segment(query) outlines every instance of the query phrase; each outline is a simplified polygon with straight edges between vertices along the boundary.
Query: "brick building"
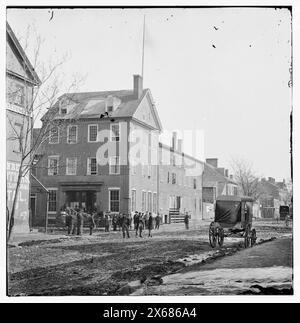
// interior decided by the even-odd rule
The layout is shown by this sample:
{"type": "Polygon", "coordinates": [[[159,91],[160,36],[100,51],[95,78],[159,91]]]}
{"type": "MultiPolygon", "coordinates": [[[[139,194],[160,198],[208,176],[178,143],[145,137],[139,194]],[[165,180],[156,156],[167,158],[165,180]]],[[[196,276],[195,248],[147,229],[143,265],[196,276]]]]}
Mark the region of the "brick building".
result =
{"type": "Polygon", "coordinates": [[[259,183],[258,190],[260,194],[259,199],[261,215],[264,218],[279,218],[279,209],[280,205],[288,205],[290,202],[288,198],[289,194],[284,180],[281,182],[276,182],[274,178],[268,176],[268,179],[262,178],[259,183]]]}
{"type": "MultiPolygon", "coordinates": [[[[64,94],[53,108],[54,118],[52,124],[57,122],[57,126],[52,127],[48,142],[42,145],[40,153],[40,158],[34,173],[39,181],[32,180],[32,204],[35,225],[44,225],[46,213],[50,223],[54,221],[62,207],[69,206],[74,207],[79,206],[90,210],[96,208],[98,212],[105,211],[128,213],[136,210],[144,212],[149,211],[155,214],[159,211],[169,215],[169,208],[189,211],[195,215],[199,215],[201,194],[199,174],[197,187],[191,186],[187,188],[171,182],[164,185],[159,181],[160,172],[164,173],[167,166],[161,166],[159,157],[166,148],[159,144],[159,135],[162,129],[161,123],[149,89],[143,89],[142,78],[138,75],[134,75],[133,90],[80,93],[64,94]],[[197,195],[197,205],[194,213],[192,208],[187,209],[180,205],[174,203],[174,196],[182,196],[182,190],[193,191],[197,195]],[[170,187],[177,188],[177,192],[170,193],[170,187]],[[41,188],[41,184],[48,190],[49,194],[41,188]],[[169,194],[165,199],[160,198],[169,194]]],[[[177,166],[175,174],[182,172],[182,166],[177,166]]],[[[41,121],[46,122],[47,118],[43,117],[41,121]]],[[[163,217],[168,222],[170,217],[163,217]]]]}
{"type": "MultiPolygon", "coordinates": [[[[11,28],[7,22],[6,29],[6,140],[6,154],[7,168],[6,166],[7,179],[6,183],[7,189],[7,211],[11,213],[15,193],[22,154],[25,155],[30,149],[31,124],[32,118],[30,106],[32,102],[34,87],[39,85],[40,81],[30,62],[11,28]],[[21,152],[22,148],[26,148],[27,151],[21,152]]],[[[18,192],[15,212],[14,217],[14,232],[29,232],[29,174],[22,177],[20,188],[18,192]]],[[[29,157],[23,161],[26,163],[29,157]]]]}

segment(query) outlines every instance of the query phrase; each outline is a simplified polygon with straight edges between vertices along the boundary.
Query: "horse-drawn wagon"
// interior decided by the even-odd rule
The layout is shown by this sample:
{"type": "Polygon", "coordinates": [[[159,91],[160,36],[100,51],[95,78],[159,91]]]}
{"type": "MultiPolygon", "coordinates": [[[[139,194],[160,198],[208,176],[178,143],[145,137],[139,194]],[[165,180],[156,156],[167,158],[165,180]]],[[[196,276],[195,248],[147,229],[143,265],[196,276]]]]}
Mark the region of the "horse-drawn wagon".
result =
{"type": "Polygon", "coordinates": [[[253,206],[253,200],[251,197],[243,196],[242,197],[236,196],[230,196],[220,196],[216,199],[215,212],[215,217],[213,222],[211,222],[209,229],[209,241],[212,248],[216,247],[216,245],[222,246],[225,237],[238,237],[243,238],[245,247],[253,246],[256,241],[256,230],[252,228],[253,206]]]}

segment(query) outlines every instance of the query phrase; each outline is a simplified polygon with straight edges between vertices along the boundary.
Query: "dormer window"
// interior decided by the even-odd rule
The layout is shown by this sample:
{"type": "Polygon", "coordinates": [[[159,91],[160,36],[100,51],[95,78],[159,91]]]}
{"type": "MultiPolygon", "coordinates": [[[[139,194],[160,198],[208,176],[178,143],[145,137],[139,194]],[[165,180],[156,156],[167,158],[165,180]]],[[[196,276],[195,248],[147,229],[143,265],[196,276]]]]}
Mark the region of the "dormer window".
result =
{"type": "Polygon", "coordinates": [[[60,113],[61,111],[62,116],[63,115],[67,114],[67,108],[63,107],[65,108],[61,108],[60,113]]]}
{"type": "Polygon", "coordinates": [[[113,106],[112,105],[107,107],[107,112],[112,112],[113,110],[113,106]]]}

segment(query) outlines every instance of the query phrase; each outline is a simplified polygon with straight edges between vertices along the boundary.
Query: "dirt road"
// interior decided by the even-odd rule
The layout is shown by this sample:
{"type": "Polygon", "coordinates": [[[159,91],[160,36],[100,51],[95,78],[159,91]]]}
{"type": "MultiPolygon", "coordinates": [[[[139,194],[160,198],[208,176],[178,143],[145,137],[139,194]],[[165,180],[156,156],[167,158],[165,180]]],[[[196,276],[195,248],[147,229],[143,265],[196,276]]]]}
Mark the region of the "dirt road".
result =
{"type": "MultiPolygon", "coordinates": [[[[212,251],[208,243],[207,237],[209,221],[185,231],[183,225],[165,225],[158,231],[153,231],[153,238],[135,238],[132,230],[130,239],[122,239],[121,232],[98,232],[92,236],[73,237],[53,235],[54,240],[49,239],[32,241],[27,240],[17,246],[8,249],[8,294],[12,296],[17,295],[108,295],[129,294],[134,291],[128,290],[124,292],[124,288],[130,283],[137,281],[142,284],[154,276],[163,277],[176,272],[196,263],[203,263],[203,259],[210,258],[216,258],[236,252],[239,248],[239,242],[233,239],[226,240],[224,248],[212,251]],[[215,257],[212,253],[218,253],[215,257]]],[[[287,233],[291,233],[291,228],[286,228],[282,225],[260,222],[256,225],[258,238],[278,237],[287,233]]]]}

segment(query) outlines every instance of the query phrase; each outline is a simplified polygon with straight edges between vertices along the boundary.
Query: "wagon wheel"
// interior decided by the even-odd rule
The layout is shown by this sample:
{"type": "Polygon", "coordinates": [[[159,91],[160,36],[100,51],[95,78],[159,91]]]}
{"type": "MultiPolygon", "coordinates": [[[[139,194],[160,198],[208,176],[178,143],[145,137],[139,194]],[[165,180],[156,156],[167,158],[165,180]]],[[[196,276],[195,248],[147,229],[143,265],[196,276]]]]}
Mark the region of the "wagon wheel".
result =
{"type": "Polygon", "coordinates": [[[248,224],[245,229],[244,238],[244,244],[245,248],[248,248],[250,246],[251,240],[250,231],[250,227],[248,224]]]}
{"type": "Polygon", "coordinates": [[[224,229],[221,227],[220,227],[217,232],[217,240],[220,247],[223,245],[224,239],[224,229]]]}
{"type": "Polygon", "coordinates": [[[251,246],[253,246],[256,242],[257,236],[256,235],[256,231],[257,230],[253,229],[251,231],[251,239],[250,237],[251,241],[251,246]]]}
{"type": "Polygon", "coordinates": [[[215,223],[213,222],[211,222],[209,229],[209,238],[210,246],[213,248],[217,247],[216,246],[217,237],[216,234],[215,223]]]}

